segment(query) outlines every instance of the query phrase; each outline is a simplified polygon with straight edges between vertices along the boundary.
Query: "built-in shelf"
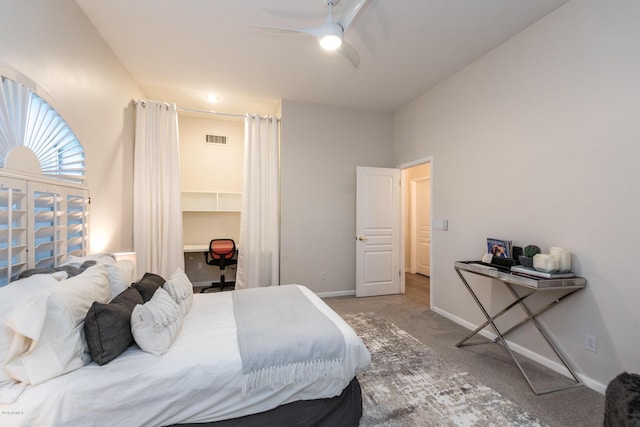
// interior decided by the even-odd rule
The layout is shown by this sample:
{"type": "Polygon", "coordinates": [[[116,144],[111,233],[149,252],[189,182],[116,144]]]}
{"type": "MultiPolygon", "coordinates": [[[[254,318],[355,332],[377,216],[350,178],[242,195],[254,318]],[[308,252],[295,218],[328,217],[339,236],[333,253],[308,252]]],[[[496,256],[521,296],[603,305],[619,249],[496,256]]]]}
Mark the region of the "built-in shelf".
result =
{"type": "Polygon", "coordinates": [[[242,193],[215,192],[182,192],[182,212],[238,212],[241,210],[242,198],[242,193]]]}
{"type": "Polygon", "coordinates": [[[27,268],[51,268],[60,264],[70,255],[81,256],[88,252],[89,236],[89,191],[81,184],[60,183],[56,181],[21,175],[0,168],[0,288],[16,278],[27,268]]]}

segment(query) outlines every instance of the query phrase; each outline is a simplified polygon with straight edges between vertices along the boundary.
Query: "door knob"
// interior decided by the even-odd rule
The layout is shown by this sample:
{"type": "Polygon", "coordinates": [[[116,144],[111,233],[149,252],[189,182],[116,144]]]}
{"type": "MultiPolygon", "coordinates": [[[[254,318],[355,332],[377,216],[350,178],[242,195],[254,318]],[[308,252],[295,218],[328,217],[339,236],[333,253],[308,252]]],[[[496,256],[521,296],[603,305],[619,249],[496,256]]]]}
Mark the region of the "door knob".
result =
{"type": "Polygon", "coordinates": [[[364,236],[359,236],[358,235],[357,240],[362,241],[368,240],[368,238],[364,236]]]}

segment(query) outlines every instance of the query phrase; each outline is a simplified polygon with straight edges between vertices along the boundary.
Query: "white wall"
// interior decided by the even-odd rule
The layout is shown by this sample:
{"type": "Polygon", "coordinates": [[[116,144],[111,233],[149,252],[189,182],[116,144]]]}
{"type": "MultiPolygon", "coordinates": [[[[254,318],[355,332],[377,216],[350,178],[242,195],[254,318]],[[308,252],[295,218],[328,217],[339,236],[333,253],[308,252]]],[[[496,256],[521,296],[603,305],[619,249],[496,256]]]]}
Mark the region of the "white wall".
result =
{"type": "Polygon", "coordinates": [[[393,167],[392,151],[393,119],[391,114],[357,111],[330,106],[297,102],[285,100],[282,104],[281,139],[281,284],[293,283],[304,284],[317,293],[355,293],[355,212],[356,166],[393,167]],[[326,280],[320,280],[320,272],[326,272],[326,280]]]}
{"type": "Polygon", "coordinates": [[[182,191],[202,191],[241,192],[243,184],[244,121],[242,118],[236,119],[218,119],[214,114],[206,117],[196,116],[180,113],[179,118],[179,128],[182,187],[182,191]],[[206,134],[223,136],[227,136],[227,145],[205,144],[205,138],[206,134]]]}
{"type": "Polygon", "coordinates": [[[140,90],[73,0],[32,0],[26,1],[0,0],[0,69],[8,69],[25,76],[34,82],[33,86],[62,116],[74,132],[83,146],[86,157],[86,181],[92,196],[90,224],[92,251],[117,251],[132,250],[132,204],[133,144],[135,117],[131,100],[142,96],[140,90]]]}
{"type": "MultiPolygon", "coordinates": [[[[510,238],[522,246],[533,242],[546,250],[555,244],[572,249],[575,272],[589,280],[586,289],[540,317],[576,369],[589,380],[589,385],[602,391],[609,380],[624,370],[640,372],[640,334],[636,333],[640,325],[640,288],[633,258],[640,239],[640,229],[635,221],[640,217],[640,179],[637,162],[640,152],[640,126],[638,103],[640,99],[640,1],[603,2],[596,0],[573,0],[403,108],[395,117],[394,149],[396,164],[433,155],[433,217],[449,219],[449,231],[433,231],[432,306],[463,321],[479,324],[481,315],[452,268],[455,260],[478,259],[484,250],[486,237],[510,238]],[[584,351],[584,333],[596,335],[598,353],[584,351]]],[[[542,355],[549,355],[529,331],[511,337],[515,342],[542,355]]],[[[506,297],[495,284],[492,292],[482,292],[494,307],[506,297]]]]}

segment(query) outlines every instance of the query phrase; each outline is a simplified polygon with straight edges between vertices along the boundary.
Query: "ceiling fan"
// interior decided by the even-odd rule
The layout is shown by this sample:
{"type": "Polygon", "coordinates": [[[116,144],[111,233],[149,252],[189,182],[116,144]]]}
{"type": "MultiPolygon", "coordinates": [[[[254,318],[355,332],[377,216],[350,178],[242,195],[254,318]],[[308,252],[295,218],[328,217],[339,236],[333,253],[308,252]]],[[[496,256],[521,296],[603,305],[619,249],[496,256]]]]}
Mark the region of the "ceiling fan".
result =
{"type": "Polygon", "coordinates": [[[262,26],[255,26],[258,28],[270,31],[307,34],[317,38],[321,47],[330,51],[337,51],[346,57],[356,69],[359,66],[360,58],[358,53],[353,46],[343,40],[344,34],[368,0],[346,0],[340,11],[340,14],[336,20],[333,14],[333,8],[340,0],[321,0],[328,8],[328,15],[324,23],[320,26],[305,28],[293,28],[262,26]]]}

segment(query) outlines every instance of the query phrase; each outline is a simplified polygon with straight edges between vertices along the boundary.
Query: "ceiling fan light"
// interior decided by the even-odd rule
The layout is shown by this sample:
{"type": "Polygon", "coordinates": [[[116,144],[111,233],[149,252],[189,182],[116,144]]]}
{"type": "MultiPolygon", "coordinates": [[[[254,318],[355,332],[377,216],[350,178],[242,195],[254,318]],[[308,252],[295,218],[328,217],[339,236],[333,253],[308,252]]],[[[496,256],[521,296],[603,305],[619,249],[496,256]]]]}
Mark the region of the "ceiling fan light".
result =
{"type": "Polygon", "coordinates": [[[338,36],[331,34],[324,36],[320,38],[319,42],[322,48],[326,50],[334,50],[338,49],[341,45],[342,43],[342,39],[338,36]]]}

